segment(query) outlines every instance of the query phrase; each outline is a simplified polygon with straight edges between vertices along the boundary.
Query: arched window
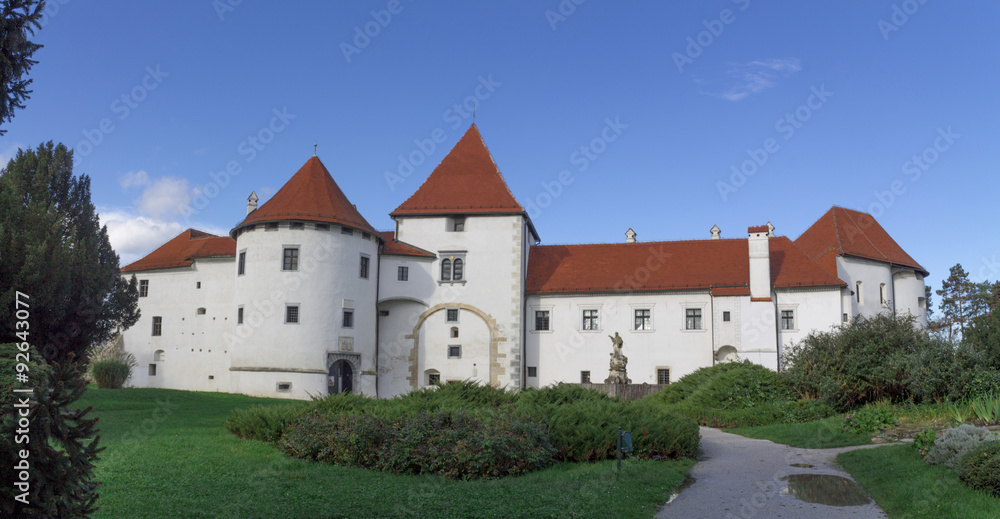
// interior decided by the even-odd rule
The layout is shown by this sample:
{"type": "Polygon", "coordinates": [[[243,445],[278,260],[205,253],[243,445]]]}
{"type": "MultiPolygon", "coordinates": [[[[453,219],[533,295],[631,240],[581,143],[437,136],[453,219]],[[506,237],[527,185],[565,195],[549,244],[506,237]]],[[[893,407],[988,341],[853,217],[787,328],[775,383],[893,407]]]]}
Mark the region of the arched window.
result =
{"type": "Polygon", "coordinates": [[[444,281],[451,281],[452,263],[450,259],[443,259],[441,266],[441,279],[444,281]]]}
{"type": "Polygon", "coordinates": [[[452,279],[455,281],[459,281],[463,279],[463,260],[457,257],[454,261],[453,272],[452,279]]]}
{"type": "Polygon", "coordinates": [[[156,362],[160,362],[164,360],[164,351],[162,350],[157,350],[154,354],[154,361],[156,362]]]}
{"type": "Polygon", "coordinates": [[[459,337],[459,331],[458,327],[452,327],[451,330],[451,336],[452,338],[456,338],[459,337]]]}

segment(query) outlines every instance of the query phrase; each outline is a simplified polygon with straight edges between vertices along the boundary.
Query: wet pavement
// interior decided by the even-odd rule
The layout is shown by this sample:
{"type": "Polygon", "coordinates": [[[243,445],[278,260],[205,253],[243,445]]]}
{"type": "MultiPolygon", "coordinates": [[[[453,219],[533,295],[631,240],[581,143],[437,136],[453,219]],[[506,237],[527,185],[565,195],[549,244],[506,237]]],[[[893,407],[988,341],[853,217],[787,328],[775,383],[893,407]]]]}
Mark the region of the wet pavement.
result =
{"type": "Polygon", "coordinates": [[[872,519],[887,517],[866,492],[851,479],[850,475],[835,465],[834,458],[842,452],[880,446],[873,445],[832,449],[801,449],[722,432],[716,429],[701,427],[702,459],[691,470],[684,484],[657,513],[656,518],[768,519],[775,518],[833,519],[838,518],[872,519]]]}

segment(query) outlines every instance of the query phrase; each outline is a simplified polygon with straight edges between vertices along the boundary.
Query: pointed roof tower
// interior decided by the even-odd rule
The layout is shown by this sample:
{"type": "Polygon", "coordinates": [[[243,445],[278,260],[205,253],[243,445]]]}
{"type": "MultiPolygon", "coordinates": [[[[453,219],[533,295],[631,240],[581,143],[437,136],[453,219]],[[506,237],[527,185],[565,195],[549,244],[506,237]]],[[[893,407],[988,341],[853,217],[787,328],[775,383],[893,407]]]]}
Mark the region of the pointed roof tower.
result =
{"type": "Polygon", "coordinates": [[[333,223],[356,228],[373,233],[377,233],[344,194],[318,157],[312,156],[286,184],[265,203],[248,214],[245,219],[229,233],[235,237],[235,231],[244,225],[266,221],[301,220],[333,223]]]}
{"type": "Polygon", "coordinates": [[[393,211],[389,216],[461,214],[522,214],[526,212],[513,196],[491,156],[475,124],[473,124],[432,172],[414,194],[393,211]]]}
{"type": "Polygon", "coordinates": [[[844,255],[884,262],[894,265],[912,268],[926,277],[929,273],[901,248],[870,214],[834,206],[821,217],[795,240],[795,245],[830,272],[836,274],[836,256],[844,255]]]}

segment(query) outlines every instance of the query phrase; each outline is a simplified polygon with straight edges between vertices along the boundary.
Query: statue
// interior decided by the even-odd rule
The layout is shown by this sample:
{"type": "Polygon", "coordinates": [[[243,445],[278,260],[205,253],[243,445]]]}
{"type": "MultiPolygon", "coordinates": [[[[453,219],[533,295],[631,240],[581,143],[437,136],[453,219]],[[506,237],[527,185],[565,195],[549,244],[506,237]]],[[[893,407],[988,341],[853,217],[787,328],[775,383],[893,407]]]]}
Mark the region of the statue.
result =
{"type": "Polygon", "coordinates": [[[617,331],[614,336],[609,336],[612,342],[613,350],[611,354],[609,376],[604,383],[613,384],[628,384],[631,382],[626,373],[627,358],[623,353],[623,340],[617,331]]]}

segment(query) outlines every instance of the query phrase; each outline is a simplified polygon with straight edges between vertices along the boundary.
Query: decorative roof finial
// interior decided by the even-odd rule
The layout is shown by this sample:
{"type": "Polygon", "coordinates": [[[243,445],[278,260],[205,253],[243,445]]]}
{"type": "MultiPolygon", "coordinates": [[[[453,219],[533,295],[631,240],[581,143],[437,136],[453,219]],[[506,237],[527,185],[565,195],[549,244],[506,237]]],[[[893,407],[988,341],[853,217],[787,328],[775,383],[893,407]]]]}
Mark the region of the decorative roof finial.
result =
{"type": "Polygon", "coordinates": [[[316,152],[318,145],[318,143],[315,143],[314,146],[314,157],[317,156],[316,152]]]}

